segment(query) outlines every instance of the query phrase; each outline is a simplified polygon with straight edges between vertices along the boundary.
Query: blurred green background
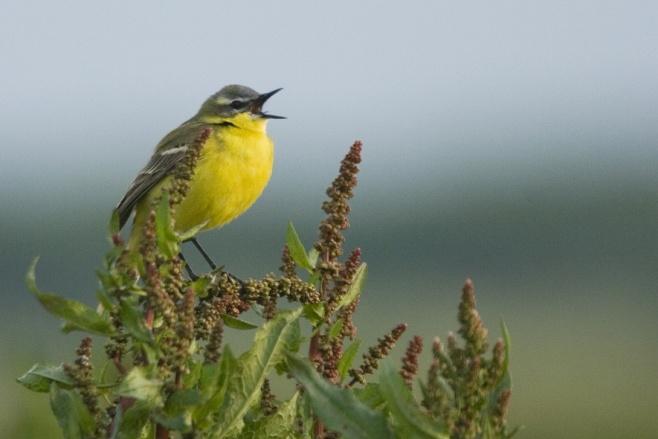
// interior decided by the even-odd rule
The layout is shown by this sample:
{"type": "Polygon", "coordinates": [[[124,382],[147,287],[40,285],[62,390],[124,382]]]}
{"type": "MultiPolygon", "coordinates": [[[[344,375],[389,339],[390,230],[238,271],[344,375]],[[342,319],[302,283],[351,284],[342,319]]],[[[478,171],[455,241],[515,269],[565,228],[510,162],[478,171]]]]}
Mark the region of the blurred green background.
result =
{"type": "Polygon", "coordinates": [[[308,245],[315,239],[321,201],[345,151],[356,137],[364,141],[364,158],[347,247],[361,246],[371,271],[357,320],[362,336],[369,342],[402,320],[428,341],[456,328],[455,314],[463,279],[475,279],[479,308],[494,338],[503,317],[513,338],[511,423],[527,425],[520,438],[650,438],[658,432],[658,319],[658,230],[658,148],[658,57],[655,1],[605,2],[601,1],[462,3],[412,1],[389,6],[379,2],[315,4],[308,2],[114,2],[100,6],[85,2],[6,2],[0,15],[0,120],[0,277],[2,281],[0,331],[0,438],[50,438],[59,435],[45,396],[26,391],[13,380],[34,363],[69,361],[79,337],[59,334],[57,321],[46,314],[26,291],[22,279],[31,257],[40,254],[39,285],[94,304],[95,271],[106,248],[105,227],[110,211],[161,136],[194,113],[204,98],[227,83],[240,82],[262,91],[284,87],[267,108],[290,119],[271,122],[270,131],[277,143],[275,175],[260,201],[236,223],[201,237],[216,258],[241,277],[258,276],[277,269],[287,221],[292,219],[308,245]]]}

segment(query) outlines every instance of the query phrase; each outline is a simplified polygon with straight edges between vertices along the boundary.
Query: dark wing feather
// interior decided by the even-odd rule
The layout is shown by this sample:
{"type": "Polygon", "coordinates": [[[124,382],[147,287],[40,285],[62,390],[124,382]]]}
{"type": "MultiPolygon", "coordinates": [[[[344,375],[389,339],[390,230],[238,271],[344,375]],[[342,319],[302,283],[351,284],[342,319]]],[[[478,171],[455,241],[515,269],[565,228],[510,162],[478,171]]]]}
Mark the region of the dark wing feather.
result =
{"type": "Polygon", "coordinates": [[[185,155],[187,150],[199,137],[208,125],[192,122],[187,122],[168,134],[157,146],[154,153],[149,162],[140,172],[134,180],[124,196],[115,208],[118,213],[121,228],[125,225],[137,203],[155,186],[161,181],[168,176],[175,166],[185,155]]]}

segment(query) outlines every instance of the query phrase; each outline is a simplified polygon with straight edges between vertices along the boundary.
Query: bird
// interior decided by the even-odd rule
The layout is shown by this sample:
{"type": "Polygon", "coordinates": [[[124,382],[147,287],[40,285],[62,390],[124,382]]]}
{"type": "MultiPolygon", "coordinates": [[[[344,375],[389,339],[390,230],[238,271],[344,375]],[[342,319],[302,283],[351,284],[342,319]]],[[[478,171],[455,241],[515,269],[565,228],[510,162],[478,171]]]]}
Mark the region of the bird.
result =
{"type": "MultiPolygon", "coordinates": [[[[205,100],[196,114],[166,135],[157,145],[148,163],[136,176],[123,197],[116,206],[114,214],[119,218],[119,229],[123,228],[134,211],[134,219],[128,243],[129,248],[138,248],[142,227],[148,217],[154,201],[160,197],[163,188],[170,186],[177,163],[184,159],[187,151],[206,132],[210,133],[201,147],[187,193],[176,209],[174,215],[175,230],[180,233],[197,228],[202,231],[218,228],[230,222],[249,209],[260,196],[270,180],[273,164],[274,143],[267,133],[267,124],[270,119],[285,119],[285,117],[266,113],[262,110],[265,102],[282,89],[278,89],[262,94],[247,86],[234,84],[225,86],[205,100]]],[[[213,269],[217,266],[193,236],[190,240],[213,269]]],[[[187,263],[188,275],[196,277],[187,263]]]]}

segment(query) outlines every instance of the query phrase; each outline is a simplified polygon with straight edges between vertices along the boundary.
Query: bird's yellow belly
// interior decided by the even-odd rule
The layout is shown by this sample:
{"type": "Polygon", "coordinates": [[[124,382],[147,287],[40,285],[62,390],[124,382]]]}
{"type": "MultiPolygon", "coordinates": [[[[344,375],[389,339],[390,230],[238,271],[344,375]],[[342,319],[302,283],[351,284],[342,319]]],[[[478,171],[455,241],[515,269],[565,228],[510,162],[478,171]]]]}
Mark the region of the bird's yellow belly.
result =
{"type": "Polygon", "coordinates": [[[248,209],[262,193],[271,176],[273,160],[273,143],[264,132],[250,132],[229,128],[211,136],[205,144],[200,157],[187,195],[176,210],[176,229],[181,232],[205,223],[204,229],[219,227],[231,221],[248,209]]]}

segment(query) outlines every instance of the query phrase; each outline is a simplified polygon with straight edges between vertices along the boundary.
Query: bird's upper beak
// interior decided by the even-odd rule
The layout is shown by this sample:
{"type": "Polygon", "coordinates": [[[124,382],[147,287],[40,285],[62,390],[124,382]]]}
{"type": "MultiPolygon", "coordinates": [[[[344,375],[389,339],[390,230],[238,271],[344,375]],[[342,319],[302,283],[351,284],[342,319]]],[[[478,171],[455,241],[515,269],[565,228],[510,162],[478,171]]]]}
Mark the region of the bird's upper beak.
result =
{"type": "Polygon", "coordinates": [[[282,90],[282,87],[274,90],[260,95],[254,100],[252,108],[252,113],[257,115],[263,118],[270,119],[284,119],[287,117],[264,113],[262,110],[264,103],[271,97],[275,94],[282,90]]]}

